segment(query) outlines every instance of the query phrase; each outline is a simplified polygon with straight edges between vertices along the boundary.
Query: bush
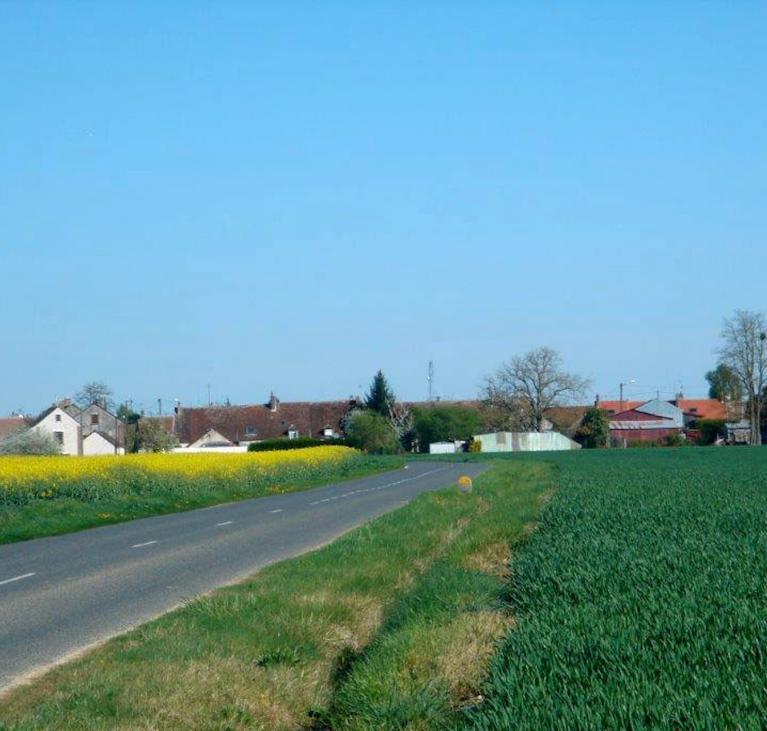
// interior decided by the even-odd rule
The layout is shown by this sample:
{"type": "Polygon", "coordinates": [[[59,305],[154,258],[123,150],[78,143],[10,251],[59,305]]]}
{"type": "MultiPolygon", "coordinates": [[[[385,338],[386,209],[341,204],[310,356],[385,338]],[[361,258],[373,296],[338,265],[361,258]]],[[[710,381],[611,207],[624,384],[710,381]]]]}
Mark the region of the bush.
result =
{"type": "Polygon", "coordinates": [[[347,437],[350,445],[364,450],[371,453],[382,454],[394,454],[400,452],[401,448],[396,431],[388,419],[375,412],[367,410],[359,410],[352,413],[347,420],[346,425],[347,437]]]}
{"type": "Polygon", "coordinates": [[[609,421],[606,412],[594,406],[586,412],[576,433],[575,439],[585,448],[602,448],[607,446],[609,435],[609,421]]]}
{"type": "Polygon", "coordinates": [[[467,445],[466,451],[470,453],[480,453],[482,450],[482,445],[481,441],[472,438],[467,445]]]}
{"type": "Polygon", "coordinates": [[[60,448],[51,435],[37,430],[28,429],[10,435],[0,441],[0,455],[55,455],[60,453],[60,448]]]}
{"type": "Polygon", "coordinates": [[[282,438],[265,440],[258,442],[251,443],[248,447],[249,452],[288,450],[322,446],[349,446],[348,440],[339,438],[329,439],[323,439],[307,437],[300,437],[294,439],[282,438]]]}
{"type": "Polygon", "coordinates": [[[695,429],[699,432],[698,436],[697,443],[704,446],[713,444],[716,440],[724,431],[725,421],[721,420],[701,419],[695,423],[695,429]]]}
{"type": "Polygon", "coordinates": [[[459,406],[441,405],[413,408],[414,430],[419,451],[428,453],[430,444],[434,442],[462,440],[468,440],[481,431],[481,421],[479,413],[474,409],[459,406]]]}

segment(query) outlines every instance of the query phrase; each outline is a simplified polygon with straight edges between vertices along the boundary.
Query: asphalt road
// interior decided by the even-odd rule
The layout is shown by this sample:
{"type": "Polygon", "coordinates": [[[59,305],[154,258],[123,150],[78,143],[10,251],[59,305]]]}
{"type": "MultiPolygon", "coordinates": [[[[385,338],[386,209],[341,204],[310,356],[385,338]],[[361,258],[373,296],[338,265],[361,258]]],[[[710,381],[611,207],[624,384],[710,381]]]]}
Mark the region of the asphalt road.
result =
{"type": "Polygon", "coordinates": [[[265,497],[91,529],[67,535],[0,546],[0,691],[5,690],[95,644],[156,617],[195,596],[242,579],[262,567],[322,545],[370,519],[401,506],[420,493],[449,485],[461,474],[476,475],[483,465],[415,462],[405,468],[352,481],[284,495],[265,497]]]}

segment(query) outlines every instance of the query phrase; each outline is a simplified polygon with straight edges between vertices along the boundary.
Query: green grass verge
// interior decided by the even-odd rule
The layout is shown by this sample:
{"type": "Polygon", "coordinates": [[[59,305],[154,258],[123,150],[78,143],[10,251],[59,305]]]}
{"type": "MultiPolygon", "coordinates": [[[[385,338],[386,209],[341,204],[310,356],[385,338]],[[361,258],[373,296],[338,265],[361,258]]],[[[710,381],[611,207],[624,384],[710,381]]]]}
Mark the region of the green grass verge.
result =
{"type": "Polygon", "coordinates": [[[0,703],[1,729],[219,729],[372,728],[394,728],[404,724],[427,727],[458,715],[466,704],[474,703],[494,646],[513,623],[502,600],[510,550],[528,534],[555,480],[555,470],[546,464],[500,462],[476,480],[473,495],[461,495],[454,489],[424,494],[407,506],[355,530],[321,550],[266,568],[251,581],[213,593],[134,631],[12,693],[0,703]]]}
{"type": "Polygon", "coordinates": [[[321,464],[316,467],[296,471],[291,477],[277,480],[202,480],[180,490],[172,482],[157,480],[148,491],[144,486],[134,490],[128,483],[122,493],[108,493],[96,499],[59,496],[54,499],[33,499],[23,504],[0,503],[0,544],[73,532],[87,528],[152,516],[194,509],[222,503],[264,496],[276,492],[283,493],[308,489],[316,486],[355,479],[377,472],[396,469],[405,464],[401,456],[367,455],[361,453],[337,464],[321,464]]]}
{"type": "Polygon", "coordinates": [[[539,529],[515,562],[507,598],[518,622],[493,663],[491,677],[484,687],[485,702],[464,717],[459,726],[480,729],[762,729],[767,721],[767,449],[713,449],[635,450],[551,456],[561,468],[561,488],[544,515],[539,529]]]}

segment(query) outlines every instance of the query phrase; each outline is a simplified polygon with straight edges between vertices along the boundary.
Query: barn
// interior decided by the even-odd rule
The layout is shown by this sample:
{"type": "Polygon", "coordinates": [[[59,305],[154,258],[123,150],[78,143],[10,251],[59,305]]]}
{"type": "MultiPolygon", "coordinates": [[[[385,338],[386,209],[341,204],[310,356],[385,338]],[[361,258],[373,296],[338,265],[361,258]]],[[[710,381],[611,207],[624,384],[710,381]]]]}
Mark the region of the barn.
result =
{"type": "Polygon", "coordinates": [[[638,442],[662,442],[670,437],[679,436],[683,433],[685,423],[684,412],[672,403],[656,399],[610,415],[609,425],[611,438],[619,443],[638,442]]]}

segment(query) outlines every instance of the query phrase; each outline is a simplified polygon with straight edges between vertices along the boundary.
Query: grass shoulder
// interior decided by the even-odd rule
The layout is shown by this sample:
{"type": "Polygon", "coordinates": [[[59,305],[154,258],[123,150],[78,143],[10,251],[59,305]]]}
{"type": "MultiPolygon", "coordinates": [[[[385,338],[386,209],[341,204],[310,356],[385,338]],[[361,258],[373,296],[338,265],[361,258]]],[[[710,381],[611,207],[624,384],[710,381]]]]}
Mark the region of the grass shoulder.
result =
{"type": "Polygon", "coordinates": [[[422,495],[405,507],[358,528],[327,547],[265,569],[248,582],[216,592],[121,637],[11,694],[0,705],[3,729],[74,728],[254,728],[261,729],[390,727],[391,720],[419,723],[425,729],[461,712],[475,698],[496,643],[513,622],[502,601],[510,553],[525,539],[557,477],[553,467],[543,464],[498,463],[475,480],[475,493],[461,496],[455,488],[422,495]]]}

